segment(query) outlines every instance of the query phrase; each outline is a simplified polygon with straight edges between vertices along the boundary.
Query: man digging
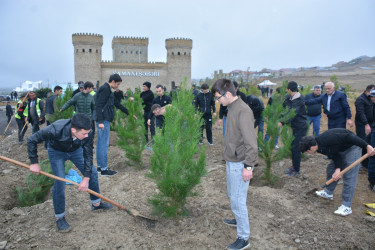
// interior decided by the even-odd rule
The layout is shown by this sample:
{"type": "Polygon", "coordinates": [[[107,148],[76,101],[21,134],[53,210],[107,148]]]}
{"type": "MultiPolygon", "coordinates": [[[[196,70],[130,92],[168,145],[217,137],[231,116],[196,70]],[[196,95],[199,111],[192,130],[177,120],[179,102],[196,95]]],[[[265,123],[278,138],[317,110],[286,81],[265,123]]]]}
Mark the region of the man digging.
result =
{"type": "MultiPolygon", "coordinates": [[[[323,190],[314,192],[319,196],[323,198],[333,200],[333,194],[337,185],[337,181],[341,178],[340,173],[343,170],[361,157],[362,152],[361,148],[367,150],[367,153],[371,156],[375,155],[375,151],[372,146],[349,130],[342,128],[334,128],[326,131],[315,138],[311,136],[304,136],[300,141],[299,146],[302,153],[313,154],[317,152],[327,156],[332,161],[327,165],[326,174],[326,178],[328,182],[332,177],[335,181],[330,184],[323,190]]],[[[356,186],[359,168],[359,164],[358,164],[343,175],[342,205],[333,214],[344,216],[350,215],[352,212],[351,206],[356,186]]]]}
{"type": "MultiPolygon", "coordinates": [[[[30,136],[27,141],[28,155],[31,162],[30,171],[36,174],[40,174],[41,168],[38,162],[37,144],[43,141],[49,141],[48,146],[48,154],[53,174],[61,178],[65,178],[65,161],[70,160],[80,170],[84,177],[78,188],[81,191],[87,192],[88,188],[100,194],[99,187],[98,174],[93,162],[93,140],[94,134],[91,128],[92,125],[91,120],[86,114],[78,113],[71,119],[63,119],[55,122],[30,136]]],[[[70,228],[69,224],[65,221],[65,182],[55,179],[52,191],[53,204],[54,208],[57,227],[60,232],[68,232],[70,228]]],[[[112,208],[112,205],[101,201],[101,199],[93,195],[90,195],[91,203],[91,210],[106,210],[112,208]]]]}

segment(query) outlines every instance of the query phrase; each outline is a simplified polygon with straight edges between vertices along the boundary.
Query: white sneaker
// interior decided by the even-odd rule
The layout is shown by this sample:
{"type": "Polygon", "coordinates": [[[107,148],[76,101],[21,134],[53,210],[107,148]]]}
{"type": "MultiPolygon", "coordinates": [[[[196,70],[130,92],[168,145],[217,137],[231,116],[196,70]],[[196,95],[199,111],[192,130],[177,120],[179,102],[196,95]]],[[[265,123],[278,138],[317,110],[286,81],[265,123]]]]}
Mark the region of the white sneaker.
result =
{"type": "Polygon", "coordinates": [[[275,149],[279,149],[279,146],[277,145],[276,144],[275,149]]]}
{"type": "Polygon", "coordinates": [[[333,200],[333,195],[334,194],[330,195],[324,190],[320,190],[322,191],[318,191],[314,192],[317,193],[315,194],[323,198],[333,200]]]}
{"type": "Polygon", "coordinates": [[[351,208],[344,205],[342,205],[333,213],[338,215],[345,216],[350,215],[352,213],[352,209],[351,208]]]}

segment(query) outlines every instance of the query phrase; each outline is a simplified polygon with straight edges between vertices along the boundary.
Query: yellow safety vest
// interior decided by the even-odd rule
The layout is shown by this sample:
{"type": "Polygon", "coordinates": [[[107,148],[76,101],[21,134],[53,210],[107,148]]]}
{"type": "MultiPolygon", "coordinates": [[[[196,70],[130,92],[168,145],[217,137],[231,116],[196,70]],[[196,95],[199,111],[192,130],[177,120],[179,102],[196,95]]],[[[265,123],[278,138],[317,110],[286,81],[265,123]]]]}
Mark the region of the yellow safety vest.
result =
{"type": "MultiPolygon", "coordinates": [[[[39,119],[41,115],[41,111],[39,105],[40,100],[41,99],[37,98],[36,103],[36,110],[38,117],[39,119]]],[[[23,113],[24,116],[27,117],[28,117],[28,111],[29,105],[28,103],[23,113]]]]}

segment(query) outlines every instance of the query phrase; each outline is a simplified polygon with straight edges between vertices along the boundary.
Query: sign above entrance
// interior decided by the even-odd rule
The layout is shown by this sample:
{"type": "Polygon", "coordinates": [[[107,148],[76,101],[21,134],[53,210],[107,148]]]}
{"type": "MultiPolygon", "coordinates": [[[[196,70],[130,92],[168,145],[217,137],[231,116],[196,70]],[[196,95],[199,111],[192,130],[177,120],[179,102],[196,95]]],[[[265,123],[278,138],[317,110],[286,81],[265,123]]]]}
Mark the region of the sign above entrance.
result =
{"type": "Polygon", "coordinates": [[[113,74],[119,74],[120,76],[137,77],[158,77],[160,76],[160,72],[146,72],[128,71],[124,71],[122,72],[113,72],[113,74]]]}

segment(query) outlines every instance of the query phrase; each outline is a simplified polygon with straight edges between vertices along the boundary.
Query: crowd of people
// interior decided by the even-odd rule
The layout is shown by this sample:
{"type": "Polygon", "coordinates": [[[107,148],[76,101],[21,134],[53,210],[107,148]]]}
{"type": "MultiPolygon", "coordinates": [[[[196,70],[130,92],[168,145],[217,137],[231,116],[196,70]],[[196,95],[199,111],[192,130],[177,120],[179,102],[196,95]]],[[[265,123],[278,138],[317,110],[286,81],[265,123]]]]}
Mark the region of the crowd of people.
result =
{"type": "MultiPolygon", "coordinates": [[[[15,116],[18,127],[18,141],[22,143],[29,123],[32,127],[32,135],[27,138],[27,145],[31,172],[38,174],[40,170],[36,145],[44,141],[54,175],[64,178],[65,160],[71,160],[80,171],[84,177],[78,189],[84,192],[89,188],[100,193],[98,176],[112,176],[118,173],[108,167],[108,156],[110,125],[114,118],[115,108],[128,115],[128,110],[120,103],[126,96],[119,88],[122,80],[118,74],[114,74],[96,92],[91,82],[80,82],[77,90],[73,93],[72,98],[59,109],[56,104],[56,98],[62,94],[62,87],[56,86],[45,102],[37,97],[34,91],[21,95],[16,108],[15,116]],[[74,116],[70,119],[56,120],[54,114],[65,110],[74,106],[74,116]],[[97,167],[93,165],[93,146],[95,131],[97,135],[96,151],[97,167]],[[41,130],[40,127],[46,120],[47,126],[41,130]]],[[[315,192],[317,196],[331,200],[342,171],[364,154],[375,155],[374,145],[375,141],[375,85],[369,85],[363,93],[355,101],[356,112],[354,123],[346,94],[335,89],[335,83],[325,82],[323,95],[321,85],[314,86],[313,91],[304,97],[299,91],[297,82],[289,81],[283,103],[284,109],[295,109],[295,115],[285,123],[292,129],[294,138],[292,144],[292,165],[285,170],[285,174],[292,177],[299,175],[301,170],[301,153],[313,154],[317,152],[326,156],[330,161],[327,166],[326,173],[327,180],[333,178],[335,181],[323,190],[315,192]],[[328,130],[320,134],[322,110],[328,119],[328,130]],[[313,136],[306,136],[310,123],[313,127],[313,136]],[[355,122],[356,135],[345,127],[353,127],[355,122]]],[[[228,249],[243,249],[249,246],[250,227],[246,201],[249,184],[253,176],[254,165],[258,158],[257,136],[263,137],[264,120],[263,116],[264,104],[258,96],[252,95],[247,96],[239,90],[238,82],[220,78],[211,88],[206,84],[202,84],[199,91],[194,85],[192,90],[194,95],[193,103],[202,120],[200,144],[203,144],[203,132],[206,128],[206,140],[211,147],[214,143],[212,133],[212,121],[217,115],[215,101],[220,103],[218,125],[223,127],[224,146],[223,157],[226,163],[227,192],[235,219],[223,219],[224,223],[237,228],[237,240],[228,246],[228,249]],[[258,126],[258,135],[255,130],[258,126]]],[[[146,140],[151,143],[157,129],[163,130],[165,107],[172,104],[173,96],[179,90],[176,86],[169,96],[165,94],[165,86],[155,85],[156,96],[151,89],[152,82],[144,82],[140,96],[143,102],[145,134],[146,140]]],[[[351,206],[356,186],[359,168],[359,164],[343,175],[344,183],[342,194],[342,204],[334,213],[345,217],[352,213],[351,206]]],[[[57,227],[62,232],[71,230],[65,218],[65,187],[63,182],[55,180],[52,192],[57,227]]],[[[368,161],[362,163],[362,167],[368,168],[369,188],[375,193],[375,159],[371,156],[368,161]]],[[[90,194],[91,210],[107,210],[113,206],[90,194]]],[[[7,116],[12,117],[13,110],[7,106],[7,116]]],[[[272,95],[267,105],[272,105],[272,95]]],[[[279,127],[283,126],[284,122],[279,122],[279,127]]],[[[275,149],[279,148],[276,141],[275,149]]]]}

